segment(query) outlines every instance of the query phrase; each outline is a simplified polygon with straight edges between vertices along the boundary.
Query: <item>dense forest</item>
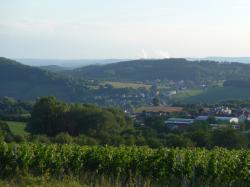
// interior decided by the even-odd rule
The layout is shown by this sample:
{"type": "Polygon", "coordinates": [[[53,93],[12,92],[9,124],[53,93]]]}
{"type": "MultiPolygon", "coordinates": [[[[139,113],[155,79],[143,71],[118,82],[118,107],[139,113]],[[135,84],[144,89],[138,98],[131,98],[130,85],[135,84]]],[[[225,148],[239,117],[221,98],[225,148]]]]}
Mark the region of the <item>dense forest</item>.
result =
{"type": "Polygon", "coordinates": [[[234,63],[224,63],[212,61],[190,61],[183,59],[179,59],[174,59],[150,60],[136,60],[117,63],[110,64],[101,66],[102,65],[97,65],[80,68],[68,72],[71,74],[77,75],[81,77],[92,79],[116,80],[123,81],[153,81],[158,79],[161,80],[173,80],[178,81],[182,80],[189,81],[200,82],[216,80],[243,79],[250,79],[250,64],[234,63]]]}
{"type": "Polygon", "coordinates": [[[86,95],[87,91],[85,83],[81,81],[76,81],[75,79],[64,76],[54,73],[53,73],[33,67],[24,65],[12,60],[4,58],[0,58],[0,97],[6,97],[4,96],[13,97],[19,99],[24,99],[28,100],[35,99],[40,96],[48,95],[52,95],[64,100],[69,101],[77,100],[80,95],[86,95]]]}
{"type": "Polygon", "coordinates": [[[107,98],[112,97],[111,100],[114,98],[123,94],[137,94],[140,90],[129,88],[114,88],[110,85],[106,84],[101,84],[96,81],[87,81],[87,80],[63,74],[56,73],[51,71],[47,71],[40,68],[24,65],[12,60],[4,58],[0,58],[0,98],[7,97],[11,97],[16,99],[27,100],[34,100],[40,97],[45,96],[54,96],[61,100],[71,102],[97,103],[101,105],[109,105],[107,98]]]}

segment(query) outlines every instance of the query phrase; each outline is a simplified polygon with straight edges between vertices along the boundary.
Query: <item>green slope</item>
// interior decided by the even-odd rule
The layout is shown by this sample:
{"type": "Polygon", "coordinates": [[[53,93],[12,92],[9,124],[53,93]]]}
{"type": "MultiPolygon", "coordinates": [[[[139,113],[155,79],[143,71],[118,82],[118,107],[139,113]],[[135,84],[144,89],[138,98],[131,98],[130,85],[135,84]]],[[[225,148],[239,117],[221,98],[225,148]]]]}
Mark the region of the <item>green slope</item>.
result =
{"type": "Polygon", "coordinates": [[[181,81],[181,80],[198,82],[199,83],[208,83],[214,81],[234,79],[250,79],[250,64],[234,63],[222,63],[211,61],[190,61],[183,59],[176,59],[171,59],[147,60],[137,60],[110,64],[99,66],[101,65],[96,65],[80,68],[66,72],[72,75],[90,79],[95,79],[117,81],[124,81],[131,82],[141,81],[168,80],[181,81]]]}
{"type": "Polygon", "coordinates": [[[175,101],[187,103],[200,103],[198,102],[207,103],[214,103],[222,101],[233,100],[246,99],[250,99],[250,88],[232,87],[218,87],[216,88],[210,88],[204,91],[192,96],[185,96],[189,94],[188,93],[183,97],[182,97],[179,95],[176,96],[172,99],[175,101]]]}
{"type": "Polygon", "coordinates": [[[27,123],[23,122],[7,121],[7,125],[8,124],[11,131],[14,135],[26,135],[29,133],[25,131],[26,124],[27,123]]]}
{"type": "Polygon", "coordinates": [[[35,99],[42,96],[52,95],[62,100],[69,101],[74,101],[80,98],[78,96],[84,96],[86,90],[84,87],[84,82],[82,85],[77,82],[76,81],[65,76],[50,72],[37,68],[24,65],[12,60],[4,58],[0,58],[0,97],[8,96],[14,98],[28,100],[35,99]]]}

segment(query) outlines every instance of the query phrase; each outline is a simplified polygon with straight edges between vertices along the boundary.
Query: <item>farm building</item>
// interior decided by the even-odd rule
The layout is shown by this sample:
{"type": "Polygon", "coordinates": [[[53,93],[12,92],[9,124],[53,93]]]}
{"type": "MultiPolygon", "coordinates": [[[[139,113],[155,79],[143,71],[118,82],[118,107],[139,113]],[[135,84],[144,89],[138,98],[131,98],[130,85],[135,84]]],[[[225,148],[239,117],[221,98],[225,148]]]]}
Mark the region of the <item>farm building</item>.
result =
{"type": "Polygon", "coordinates": [[[135,113],[144,113],[150,115],[155,115],[153,114],[162,115],[170,113],[176,113],[184,111],[182,107],[174,107],[158,106],[151,106],[149,107],[143,107],[136,109],[135,113]]]}
{"type": "MultiPolygon", "coordinates": [[[[235,123],[235,124],[239,123],[239,119],[236,117],[227,117],[219,116],[215,116],[215,120],[219,121],[223,121],[231,123],[235,123]]],[[[206,121],[208,118],[208,116],[199,116],[195,119],[198,121],[206,121]]]]}
{"type": "Polygon", "coordinates": [[[178,118],[169,118],[166,122],[165,120],[165,124],[170,128],[173,129],[180,128],[184,128],[186,127],[194,122],[194,119],[190,119],[178,118]]]}

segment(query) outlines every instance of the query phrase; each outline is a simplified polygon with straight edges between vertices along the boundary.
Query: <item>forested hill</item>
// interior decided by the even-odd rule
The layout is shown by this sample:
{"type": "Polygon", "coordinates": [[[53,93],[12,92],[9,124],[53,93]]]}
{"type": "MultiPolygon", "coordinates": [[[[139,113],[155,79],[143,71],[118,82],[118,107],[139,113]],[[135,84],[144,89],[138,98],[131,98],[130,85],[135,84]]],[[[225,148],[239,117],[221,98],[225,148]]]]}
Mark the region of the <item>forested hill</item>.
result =
{"type": "Polygon", "coordinates": [[[35,99],[41,96],[52,95],[57,97],[62,100],[69,101],[73,101],[78,99],[78,95],[84,95],[84,92],[87,91],[84,87],[84,85],[80,85],[71,79],[60,75],[36,68],[24,65],[12,60],[6,58],[0,57],[0,97],[8,96],[13,97],[19,99],[35,99]]]}
{"type": "Polygon", "coordinates": [[[223,63],[211,61],[190,61],[183,59],[170,59],[152,60],[148,60],[140,59],[142,60],[137,60],[122,62],[99,66],[98,65],[85,67],[76,69],[70,72],[71,74],[90,79],[100,79],[122,81],[144,81],[148,80],[151,81],[159,79],[162,80],[172,80],[176,81],[180,80],[193,81],[197,82],[207,80],[217,80],[240,79],[250,79],[250,64],[236,63],[223,63]]]}

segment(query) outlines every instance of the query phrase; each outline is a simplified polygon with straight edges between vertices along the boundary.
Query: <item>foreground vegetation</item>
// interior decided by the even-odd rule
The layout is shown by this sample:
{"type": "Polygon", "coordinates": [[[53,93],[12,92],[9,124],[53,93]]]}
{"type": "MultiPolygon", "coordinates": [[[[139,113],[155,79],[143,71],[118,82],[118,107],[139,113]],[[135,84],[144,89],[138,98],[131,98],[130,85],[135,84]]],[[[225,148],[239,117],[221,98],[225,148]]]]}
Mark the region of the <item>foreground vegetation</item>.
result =
{"type": "MultiPolygon", "coordinates": [[[[210,116],[208,120],[203,122],[196,122],[184,129],[169,129],[164,122],[170,115],[165,116],[145,117],[143,126],[133,122],[131,118],[118,108],[102,108],[94,105],[65,103],[58,100],[54,97],[44,97],[39,99],[32,105],[31,116],[27,122],[26,129],[24,123],[9,121],[0,121],[0,186],[222,186],[250,186],[250,150],[242,148],[250,147],[250,123],[247,122],[240,124],[240,129],[236,130],[210,116]],[[212,129],[209,123],[218,123],[225,128],[212,129]]],[[[4,114],[22,105],[5,98],[3,104],[11,107],[2,107],[4,114]]],[[[185,110],[192,114],[199,112],[200,108],[189,105],[185,110]]],[[[241,103],[247,106],[249,102],[241,103]]],[[[241,104],[233,102],[233,105],[241,104]]],[[[184,112],[178,115],[185,115],[184,112]]]]}
{"type": "MultiPolygon", "coordinates": [[[[18,122],[0,121],[0,138],[6,142],[21,142],[52,143],[67,144],[74,143],[80,145],[113,145],[111,146],[127,145],[148,146],[152,148],[167,147],[180,147],[184,148],[193,147],[201,147],[211,149],[217,146],[232,149],[250,148],[250,123],[246,121],[239,124],[239,129],[233,129],[230,124],[224,122],[220,122],[211,117],[206,121],[201,122],[197,121],[185,128],[175,129],[171,129],[165,124],[165,120],[174,115],[158,116],[152,117],[144,116],[144,126],[135,122],[120,109],[112,108],[102,108],[94,105],[84,104],[76,104],[60,102],[55,97],[44,97],[37,100],[32,109],[30,118],[27,124],[18,122]],[[220,128],[213,129],[210,124],[219,124],[220,128]]],[[[185,109],[189,113],[194,115],[199,113],[200,107],[190,106],[185,109]]],[[[178,116],[187,116],[184,112],[178,116]]]]}
{"type": "Polygon", "coordinates": [[[195,185],[217,185],[221,184],[226,185],[237,185],[246,186],[250,184],[250,150],[229,150],[218,148],[212,150],[200,149],[170,149],[164,148],[156,149],[152,149],[145,147],[137,147],[133,146],[127,147],[111,147],[107,146],[103,147],[97,147],[79,146],[71,144],[65,145],[60,145],[52,144],[48,145],[40,144],[12,144],[0,143],[0,176],[5,179],[19,175],[46,176],[50,178],[62,179],[66,176],[83,177],[88,178],[88,182],[95,180],[105,179],[115,186],[116,183],[125,184],[132,184],[140,186],[146,183],[153,185],[155,184],[175,186],[184,185],[188,186],[195,185]]]}

